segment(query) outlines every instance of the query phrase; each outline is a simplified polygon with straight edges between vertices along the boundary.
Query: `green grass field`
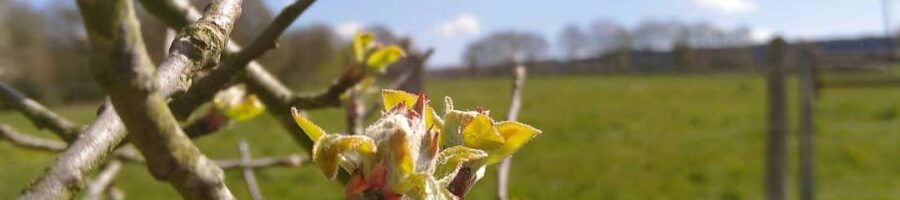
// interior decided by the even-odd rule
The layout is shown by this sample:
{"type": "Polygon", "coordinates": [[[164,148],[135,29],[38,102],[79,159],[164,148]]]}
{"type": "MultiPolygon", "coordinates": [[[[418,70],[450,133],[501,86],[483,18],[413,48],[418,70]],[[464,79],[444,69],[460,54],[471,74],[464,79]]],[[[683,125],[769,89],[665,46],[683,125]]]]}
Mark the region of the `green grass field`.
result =
{"type": "MultiPolygon", "coordinates": [[[[544,130],[543,134],[515,155],[510,192],[514,199],[762,199],[765,99],[763,78],[747,75],[643,75],[632,76],[532,77],[526,84],[523,109],[519,120],[544,130]]],[[[816,153],[817,194],[820,199],[894,199],[900,196],[900,130],[900,88],[873,88],[848,90],[825,90],[815,108],[817,118],[816,153]]],[[[220,134],[195,140],[201,149],[211,158],[237,158],[237,140],[244,138],[250,142],[254,155],[283,155],[302,151],[271,117],[266,116],[236,125],[220,134]]],[[[294,169],[276,168],[257,172],[264,195],[270,199],[340,199],[342,192],[341,185],[326,180],[314,167],[303,167],[294,169]]],[[[482,106],[491,110],[494,118],[504,118],[508,104],[510,81],[506,79],[467,79],[438,81],[426,86],[438,109],[442,110],[439,97],[451,95],[459,108],[482,106]]],[[[53,154],[16,148],[0,140],[0,199],[11,199],[54,160],[53,154]]],[[[115,183],[126,192],[127,199],[173,199],[178,196],[170,186],[152,179],[143,166],[127,164],[115,183]]],[[[341,130],[345,125],[339,110],[311,112],[314,121],[331,131],[341,130]]],[[[0,123],[10,124],[21,131],[51,138],[50,134],[38,131],[16,112],[0,112],[0,123]]],[[[90,122],[95,105],[55,108],[64,115],[82,123],[90,122]]],[[[469,199],[492,199],[494,181],[492,169],[475,187],[469,199]]],[[[230,188],[240,199],[250,199],[238,171],[229,171],[227,175],[230,188]]],[[[792,132],[790,144],[791,166],[796,166],[796,133],[792,132]]],[[[796,194],[796,170],[791,167],[790,195],[796,194]]]]}

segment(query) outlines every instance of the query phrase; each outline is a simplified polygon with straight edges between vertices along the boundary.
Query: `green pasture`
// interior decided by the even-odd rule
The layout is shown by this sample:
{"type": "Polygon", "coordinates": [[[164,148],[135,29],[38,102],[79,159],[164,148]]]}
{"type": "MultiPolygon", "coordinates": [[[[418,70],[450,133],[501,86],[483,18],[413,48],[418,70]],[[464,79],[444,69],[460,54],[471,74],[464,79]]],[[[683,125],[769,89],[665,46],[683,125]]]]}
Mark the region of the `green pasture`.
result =
{"type": "MultiPolygon", "coordinates": [[[[752,75],[629,75],[614,76],[531,77],[526,84],[520,120],[545,131],[514,156],[510,194],[515,199],[763,199],[763,157],[765,122],[765,91],[763,78],[752,75]]],[[[900,195],[900,88],[880,87],[824,90],[815,106],[817,131],[815,152],[818,198],[823,199],[895,199],[900,195]]],[[[246,122],[235,124],[223,132],[196,140],[197,145],[211,158],[238,158],[237,142],[241,139],[247,139],[255,156],[279,156],[303,151],[269,115],[246,122]]],[[[435,80],[426,87],[438,110],[442,110],[442,96],[452,96],[457,108],[486,107],[494,118],[505,119],[511,84],[507,78],[435,80]]],[[[258,171],[257,176],[267,199],[340,199],[342,192],[340,184],[325,179],[317,169],[307,166],[298,168],[275,168],[258,171]]],[[[0,199],[12,199],[53,162],[54,154],[18,148],[0,140],[0,199]]],[[[127,199],[174,199],[178,196],[170,185],[153,180],[143,166],[127,164],[114,183],[124,191],[127,199]]],[[[17,112],[1,111],[0,123],[9,124],[22,132],[55,139],[50,133],[37,130],[17,112]]],[[[313,120],[329,131],[340,131],[344,126],[341,110],[333,109],[311,113],[313,120]]],[[[89,123],[97,105],[84,104],[53,108],[76,122],[89,123]]],[[[494,173],[491,169],[486,178],[477,184],[468,199],[493,199],[494,173]]],[[[241,199],[250,199],[238,170],[226,173],[231,190],[241,199]]],[[[789,150],[791,156],[790,195],[796,194],[796,131],[792,131],[789,150]]],[[[791,120],[796,123],[796,115],[792,111],[791,120]]]]}

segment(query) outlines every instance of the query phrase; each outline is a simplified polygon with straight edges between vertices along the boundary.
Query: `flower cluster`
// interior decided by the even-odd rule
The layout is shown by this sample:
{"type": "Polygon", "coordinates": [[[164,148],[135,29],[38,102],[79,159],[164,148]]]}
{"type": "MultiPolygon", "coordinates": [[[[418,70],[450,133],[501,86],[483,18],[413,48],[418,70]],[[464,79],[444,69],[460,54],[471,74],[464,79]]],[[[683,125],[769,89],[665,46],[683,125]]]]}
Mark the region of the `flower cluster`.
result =
{"type": "Polygon", "coordinates": [[[296,122],[315,143],[313,150],[313,161],[327,177],[334,179],[340,167],[350,174],[345,193],[347,199],[462,199],[473,184],[482,177],[486,166],[497,163],[510,155],[542,131],[515,121],[496,122],[488,116],[489,112],[479,109],[472,111],[455,110],[449,97],[445,98],[446,105],[443,117],[438,116],[434,109],[428,105],[428,100],[423,94],[415,95],[400,91],[390,90],[382,90],[384,106],[383,116],[359,135],[329,134],[301,115],[293,108],[293,116],[296,122]]]}

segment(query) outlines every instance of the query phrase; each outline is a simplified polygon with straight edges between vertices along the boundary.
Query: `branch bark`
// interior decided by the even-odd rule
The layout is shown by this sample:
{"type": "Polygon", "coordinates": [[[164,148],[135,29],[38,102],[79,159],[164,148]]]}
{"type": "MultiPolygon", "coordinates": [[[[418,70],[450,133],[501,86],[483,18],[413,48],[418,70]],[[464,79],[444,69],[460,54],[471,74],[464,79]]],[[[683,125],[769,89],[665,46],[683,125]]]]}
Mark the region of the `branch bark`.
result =
{"type": "Polygon", "coordinates": [[[50,110],[36,101],[19,92],[10,86],[4,83],[0,83],[0,101],[17,109],[33,122],[36,127],[43,129],[48,129],[64,140],[69,142],[73,141],[77,138],[81,128],[78,126],[50,110]]]}
{"type": "MultiPolygon", "coordinates": [[[[295,125],[289,111],[292,102],[296,101],[297,98],[288,88],[269,73],[260,65],[254,61],[250,61],[246,66],[246,68],[240,80],[247,84],[249,90],[256,94],[274,116],[278,118],[284,128],[286,128],[294,140],[307,149],[312,147],[312,143],[301,129],[295,125]]],[[[192,14],[196,12],[189,4],[176,3],[180,0],[164,0],[166,6],[159,6],[151,5],[158,1],[152,0],[141,0],[140,2],[147,7],[150,13],[160,18],[170,26],[175,26],[181,24],[185,24],[197,18],[192,14]],[[171,17],[168,15],[176,15],[181,17],[171,17]]],[[[174,105],[178,103],[173,103],[173,107],[177,113],[176,116],[188,116],[197,106],[174,105]]],[[[233,43],[229,43],[227,47],[228,53],[236,53],[241,51],[241,47],[233,43]]],[[[243,66],[221,66],[216,70],[222,70],[230,68],[238,68],[243,66]]],[[[210,93],[202,98],[198,95],[197,99],[210,99],[214,93],[210,93]]],[[[201,79],[196,87],[204,87],[202,82],[207,82],[201,79]]],[[[232,73],[227,75],[235,76],[241,75],[241,73],[232,73]]],[[[266,42],[260,42],[260,44],[270,44],[266,42]]],[[[311,109],[304,105],[303,109],[311,109]]],[[[338,101],[334,106],[341,105],[338,101]]],[[[193,95],[191,91],[186,95],[193,95]]]]}
{"type": "MultiPolygon", "coordinates": [[[[522,65],[517,65],[515,68],[514,78],[512,90],[510,108],[507,117],[507,121],[516,121],[521,108],[521,98],[527,74],[526,68],[522,65]]],[[[498,172],[497,174],[498,178],[497,191],[497,199],[502,200],[508,200],[508,190],[509,172],[511,165],[511,157],[510,157],[503,160],[497,167],[498,172]]]]}
{"type": "MultiPolygon", "coordinates": [[[[69,198],[83,187],[83,177],[101,163],[112,150],[120,144],[125,135],[122,122],[108,101],[97,120],[85,130],[77,141],[60,156],[55,164],[30,187],[23,192],[21,199],[64,199],[69,198]]],[[[144,81],[156,81],[150,86],[143,86],[158,90],[157,94],[160,98],[169,96],[187,86],[184,73],[195,71],[195,67],[205,66],[218,59],[218,55],[214,55],[217,50],[208,48],[216,48],[215,43],[227,41],[227,33],[232,26],[226,21],[233,20],[229,15],[238,13],[214,13],[220,11],[230,11],[211,7],[210,23],[196,26],[189,30],[183,31],[165,63],[158,68],[157,75],[158,79],[144,81]],[[178,58],[182,63],[168,61],[173,56],[183,56],[189,59],[178,58]],[[199,45],[201,42],[207,46],[199,45]],[[179,52],[186,50],[192,52],[179,52]]],[[[113,41],[92,36],[103,36],[107,37],[116,35],[121,31],[112,26],[105,26],[122,19],[111,17],[90,17],[90,15],[111,14],[122,14],[121,12],[115,13],[99,12],[89,9],[81,9],[90,34],[91,46],[111,46],[113,41]],[[102,29],[94,29],[89,26],[102,27],[102,29]]],[[[116,5],[117,10],[132,10],[130,2],[117,1],[101,2],[79,1],[79,5],[100,6],[111,8],[116,5]]],[[[119,60],[123,62],[140,62],[149,63],[149,61],[131,60],[119,60]]],[[[129,41],[139,41],[140,37],[131,37],[129,41]]],[[[101,74],[96,77],[115,78],[101,74]]],[[[95,51],[103,52],[104,50],[93,47],[95,51]]],[[[136,21],[132,20],[128,22],[136,26],[136,21]]],[[[238,8],[238,4],[228,4],[238,8]]],[[[140,45],[142,51],[143,45],[140,45]]]]}
{"type": "Polygon", "coordinates": [[[284,8],[282,11],[266,29],[246,48],[241,50],[235,45],[229,45],[229,52],[236,52],[221,66],[215,69],[207,76],[199,80],[196,86],[192,87],[190,91],[184,96],[173,101],[170,104],[176,115],[180,119],[185,119],[198,107],[209,100],[219,91],[228,86],[228,82],[232,80],[245,70],[254,60],[268,51],[277,47],[276,41],[282,34],[315,0],[299,0],[284,8]]]}

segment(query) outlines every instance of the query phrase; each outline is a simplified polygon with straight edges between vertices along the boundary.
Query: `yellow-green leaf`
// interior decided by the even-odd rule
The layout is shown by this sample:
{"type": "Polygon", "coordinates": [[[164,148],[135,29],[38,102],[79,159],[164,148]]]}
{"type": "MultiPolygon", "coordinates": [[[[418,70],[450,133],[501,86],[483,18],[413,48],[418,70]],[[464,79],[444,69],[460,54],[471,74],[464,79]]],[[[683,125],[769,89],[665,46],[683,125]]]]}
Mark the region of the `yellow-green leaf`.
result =
{"type": "Polygon", "coordinates": [[[313,160],[317,166],[321,169],[326,177],[330,179],[334,179],[340,165],[354,167],[360,167],[366,163],[376,152],[376,146],[373,140],[368,137],[355,135],[349,136],[333,134],[331,135],[326,135],[318,140],[314,145],[313,152],[313,160]]]}
{"type": "Polygon", "coordinates": [[[403,49],[394,45],[378,49],[369,56],[366,62],[367,67],[369,72],[383,72],[386,66],[390,64],[395,62],[401,58],[405,56],[403,49]]]}
{"type": "Polygon", "coordinates": [[[482,164],[483,159],[487,158],[488,154],[481,150],[471,148],[462,146],[454,146],[440,152],[436,162],[436,166],[434,176],[438,179],[446,186],[454,177],[457,171],[464,166],[469,166],[475,168],[482,164]]]}
{"type": "Polygon", "coordinates": [[[393,90],[386,89],[382,90],[383,104],[386,112],[391,110],[402,102],[406,107],[407,110],[412,108],[415,104],[417,102],[418,96],[413,94],[398,90],[393,90]]]}
{"type": "Polygon", "coordinates": [[[238,121],[244,121],[256,117],[265,110],[265,106],[258,99],[255,95],[247,93],[245,88],[242,86],[233,86],[221,92],[217,93],[213,100],[214,106],[226,116],[230,119],[238,121]]]}
{"type": "Polygon", "coordinates": [[[504,138],[498,134],[494,126],[493,120],[486,115],[479,114],[466,125],[462,132],[462,138],[464,146],[486,150],[490,150],[498,148],[504,144],[504,138]]]}
{"type": "Polygon", "coordinates": [[[431,128],[436,131],[439,132],[443,129],[444,122],[443,122],[432,107],[428,105],[425,105],[423,116],[425,123],[426,128],[431,128]]]}
{"type": "Polygon", "coordinates": [[[497,128],[501,136],[504,138],[505,142],[500,148],[488,151],[489,156],[487,160],[488,165],[494,164],[504,159],[512,154],[533,138],[542,133],[541,131],[528,125],[513,121],[505,121],[497,124],[497,128]]]}
{"type": "Polygon", "coordinates": [[[352,42],[354,54],[356,58],[357,62],[361,62],[365,61],[365,57],[369,46],[372,42],[374,39],[373,35],[370,33],[361,33],[357,32],[356,34],[355,32],[354,38],[352,42]]]}
{"type": "Polygon", "coordinates": [[[327,133],[322,129],[318,126],[301,115],[296,108],[292,107],[291,109],[292,115],[296,124],[303,130],[312,141],[318,141],[321,137],[326,135],[327,133]]]}
{"type": "Polygon", "coordinates": [[[414,173],[414,164],[409,143],[409,140],[405,132],[400,131],[391,135],[389,143],[388,162],[388,174],[390,175],[389,180],[390,187],[394,192],[402,193],[410,189],[414,186],[408,180],[410,176],[414,173]]]}

